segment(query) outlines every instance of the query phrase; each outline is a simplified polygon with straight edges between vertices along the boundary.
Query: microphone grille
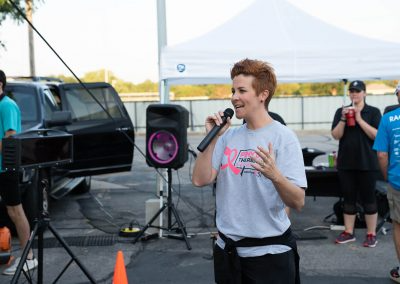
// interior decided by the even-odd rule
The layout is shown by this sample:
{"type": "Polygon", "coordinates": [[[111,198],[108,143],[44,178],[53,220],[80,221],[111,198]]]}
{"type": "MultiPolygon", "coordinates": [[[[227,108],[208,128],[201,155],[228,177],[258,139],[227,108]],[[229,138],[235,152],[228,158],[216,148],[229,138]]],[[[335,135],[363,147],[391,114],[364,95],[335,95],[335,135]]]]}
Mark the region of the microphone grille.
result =
{"type": "Polygon", "coordinates": [[[224,112],[224,116],[227,117],[232,118],[234,113],[233,109],[229,108],[227,108],[224,112]]]}

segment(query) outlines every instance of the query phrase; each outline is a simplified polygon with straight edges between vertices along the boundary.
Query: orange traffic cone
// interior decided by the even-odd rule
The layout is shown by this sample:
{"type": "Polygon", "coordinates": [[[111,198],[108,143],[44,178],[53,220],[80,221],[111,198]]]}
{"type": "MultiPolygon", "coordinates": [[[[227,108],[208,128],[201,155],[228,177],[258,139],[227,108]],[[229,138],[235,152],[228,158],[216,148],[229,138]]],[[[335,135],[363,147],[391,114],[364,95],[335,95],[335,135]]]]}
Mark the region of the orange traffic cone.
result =
{"type": "Polygon", "coordinates": [[[113,284],[128,284],[128,282],[124,260],[122,251],[118,251],[117,256],[114,273],[113,280],[113,284]]]}

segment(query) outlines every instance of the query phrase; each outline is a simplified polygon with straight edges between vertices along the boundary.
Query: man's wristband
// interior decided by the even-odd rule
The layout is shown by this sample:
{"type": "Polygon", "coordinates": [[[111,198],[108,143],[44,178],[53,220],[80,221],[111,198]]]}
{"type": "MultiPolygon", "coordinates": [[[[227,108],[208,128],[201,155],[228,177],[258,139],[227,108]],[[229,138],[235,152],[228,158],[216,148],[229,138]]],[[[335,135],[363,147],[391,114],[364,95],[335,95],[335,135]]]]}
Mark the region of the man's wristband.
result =
{"type": "Polygon", "coordinates": [[[341,118],[340,121],[346,122],[346,119],[345,118],[341,118]]]}

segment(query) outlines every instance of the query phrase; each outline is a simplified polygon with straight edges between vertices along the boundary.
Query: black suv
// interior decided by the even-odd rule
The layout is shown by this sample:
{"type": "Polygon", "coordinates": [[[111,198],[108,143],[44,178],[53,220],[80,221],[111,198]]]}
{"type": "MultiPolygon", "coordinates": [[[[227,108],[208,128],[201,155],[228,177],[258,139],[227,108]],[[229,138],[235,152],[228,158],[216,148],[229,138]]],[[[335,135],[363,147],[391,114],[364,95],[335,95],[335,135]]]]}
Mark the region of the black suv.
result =
{"type": "MultiPolygon", "coordinates": [[[[80,84],[37,78],[27,80],[8,81],[4,93],[16,101],[21,111],[22,127],[23,132],[41,129],[51,129],[60,130],[73,135],[73,163],[48,169],[46,173],[46,177],[50,185],[48,194],[53,198],[59,199],[71,191],[86,192],[90,190],[90,177],[94,175],[131,170],[134,150],[134,128],[129,116],[118,94],[112,86],[106,83],[84,83],[85,87],[80,84]]],[[[21,186],[28,185],[36,187],[38,182],[35,178],[35,170],[25,170],[21,178],[21,186]]],[[[23,203],[28,215],[36,214],[31,201],[23,203]]],[[[29,196],[24,199],[36,199],[29,196]]],[[[30,188],[29,193],[36,191],[30,188]]]]}

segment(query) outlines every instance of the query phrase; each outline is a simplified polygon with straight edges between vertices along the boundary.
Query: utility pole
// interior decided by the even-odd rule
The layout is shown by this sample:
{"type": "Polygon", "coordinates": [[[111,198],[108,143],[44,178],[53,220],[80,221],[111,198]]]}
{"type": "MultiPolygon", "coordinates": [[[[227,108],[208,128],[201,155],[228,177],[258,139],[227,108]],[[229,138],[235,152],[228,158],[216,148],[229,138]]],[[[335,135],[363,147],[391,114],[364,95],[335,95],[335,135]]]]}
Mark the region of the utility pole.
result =
{"type": "MultiPolygon", "coordinates": [[[[28,32],[29,52],[29,58],[30,72],[30,76],[36,76],[35,67],[35,61],[34,46],[34,42],[33,31],[32,27],[28,24],[28,32]]],[[[29,22],[33,23],[33,0],[25,0],[26,8],[26,15],[29,22]]]]}

